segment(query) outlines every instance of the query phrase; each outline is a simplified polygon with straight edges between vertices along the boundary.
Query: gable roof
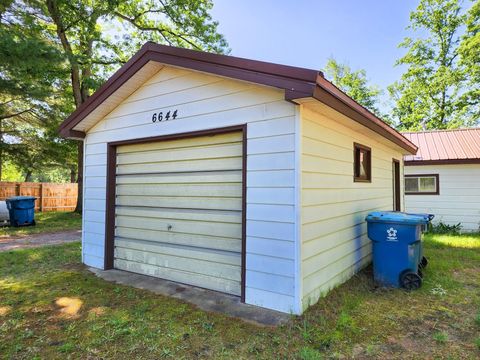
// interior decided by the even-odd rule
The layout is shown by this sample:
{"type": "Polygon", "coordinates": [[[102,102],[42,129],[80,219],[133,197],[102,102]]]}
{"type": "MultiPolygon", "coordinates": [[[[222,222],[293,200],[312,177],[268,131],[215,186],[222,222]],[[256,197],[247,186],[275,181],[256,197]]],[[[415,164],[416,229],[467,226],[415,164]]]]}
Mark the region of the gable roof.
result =
{"type": "Polygon", "coordinates": [[[419,132],[407,132],[402,134],[418,146],[418,151],[416,155],[408,155],[404,157],[405,165],[412,165],[447,164],[472,163],[480,163],[480,128],[472,128],[468,129],[442,130],[419,132]]]}
{"type": "Polygon", "coordinates": [[[120,91],[122,86],[136,77],[136,83],[140,83],[142,79],[148,75],[150,71],[141,71],[153,63],[172,65],[254,83],[285,89],[285,100],[294,102],[298,99],[313,98],[329,106],[355,121],[386,138],[410,153],[415,153],[417,149],[415,145],[372,113],[349,97],[330,82],[325,79],[322,72],[314,70],[271,63],[168,46],[147,42],[141,49],[60,125],[59,132],[64,137],[81,139],[85,137],[85,132],[81,125],[82,121],[88,118],[98,121],[110,110],[131,94],[136,88],[129,93],[120,91]],[[109,100],[109,106],[105,105],[109,100]]]}

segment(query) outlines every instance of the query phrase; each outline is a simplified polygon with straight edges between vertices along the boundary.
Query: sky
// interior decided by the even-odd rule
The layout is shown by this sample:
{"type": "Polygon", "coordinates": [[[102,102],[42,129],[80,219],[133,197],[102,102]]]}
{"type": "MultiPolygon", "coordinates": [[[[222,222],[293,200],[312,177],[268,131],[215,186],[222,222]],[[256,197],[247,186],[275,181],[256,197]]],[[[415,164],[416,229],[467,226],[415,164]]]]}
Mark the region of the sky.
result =
{"type": "Polygon", "coordinates": [[[219,32],[225,35],[231,49],[230,55],[247,58],[321,70],[329,58],[333,57],[339,62],[348,64],[353,70],[365,69],[370,82],[378,86],[385,91],[382,101],[384,107],[388,98],[386,88],[401,76],[403,68],[394,66],[396,60],[405,53],[405,49],[399,49],[398,45],[411,31],[405,29],[409,23],[409,14],[419,4],[416,0],[278,0],[214,0],[214,7],[211,13],[213,18],[219,22],[219,32]]]}

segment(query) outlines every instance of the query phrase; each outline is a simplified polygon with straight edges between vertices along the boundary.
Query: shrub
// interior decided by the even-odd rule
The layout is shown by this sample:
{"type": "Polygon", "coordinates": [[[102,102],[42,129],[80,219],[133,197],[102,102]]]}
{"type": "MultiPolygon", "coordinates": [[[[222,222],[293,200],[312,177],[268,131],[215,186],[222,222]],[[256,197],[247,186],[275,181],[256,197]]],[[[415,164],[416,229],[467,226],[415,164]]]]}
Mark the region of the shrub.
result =
{"type": "Polygon", "coordinates": [[[453,225],[449,225],[444,223],[440,221],[439,223],[435,224],[430,224],[428,231],[429,233],[440,234],[447,234],[456,235],[460,234],[462,227],[461,223],[460,223],[453,225]]]}

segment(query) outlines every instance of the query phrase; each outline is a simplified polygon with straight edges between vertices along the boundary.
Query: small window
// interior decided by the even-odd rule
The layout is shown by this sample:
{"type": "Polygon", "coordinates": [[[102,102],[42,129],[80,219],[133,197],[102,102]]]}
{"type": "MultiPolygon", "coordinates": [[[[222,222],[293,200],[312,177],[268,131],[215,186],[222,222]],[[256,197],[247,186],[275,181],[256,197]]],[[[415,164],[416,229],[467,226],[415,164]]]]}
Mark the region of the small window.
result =
{"type": "Polygon", "coordinates": [[[431,174],[429,175],[405,175],[405,194],[410,195],[439,195],[439,178],[438,174],[431,174]]]}
{"type": "Polygon", "coordinates": [[[354,144],[354,182],[371,182],[371,148],[355,143],[354,144]]]}

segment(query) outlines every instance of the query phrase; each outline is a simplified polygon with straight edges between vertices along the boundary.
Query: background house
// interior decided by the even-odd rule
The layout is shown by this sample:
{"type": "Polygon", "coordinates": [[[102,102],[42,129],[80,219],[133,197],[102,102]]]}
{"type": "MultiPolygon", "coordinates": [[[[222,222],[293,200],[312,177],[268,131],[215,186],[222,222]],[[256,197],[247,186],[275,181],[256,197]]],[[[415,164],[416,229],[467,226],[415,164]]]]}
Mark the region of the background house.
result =
{"type": "Polygon", "coordinates": [[[419,149],[416,155],[409,155],[404,158],[405,168],[405,207],[408,212],[425,212],[435,214],[434,224],[441,222],[451,225],[461,223],[463,231],[479,231],[480,221],[480,129],[445,130],[411,133],[403,133],[407,138],[417,145],[419,149]]]}
{"type": "Polygon", "coordinates": [[[115,268],[189,284],[238,296],[244,302],[298,315],[330,289],[346,280],[370,262],[371,244],[366,233],[365,215],[374,210],[403,209],[402,159],[405,154],[415,153],[416,146],[336,88],[317,71],[147,43],[140,51],[62,124],[60,131],[63,136],[85,140],[84,180],[83,263],[105,269],[115,268]]]}

